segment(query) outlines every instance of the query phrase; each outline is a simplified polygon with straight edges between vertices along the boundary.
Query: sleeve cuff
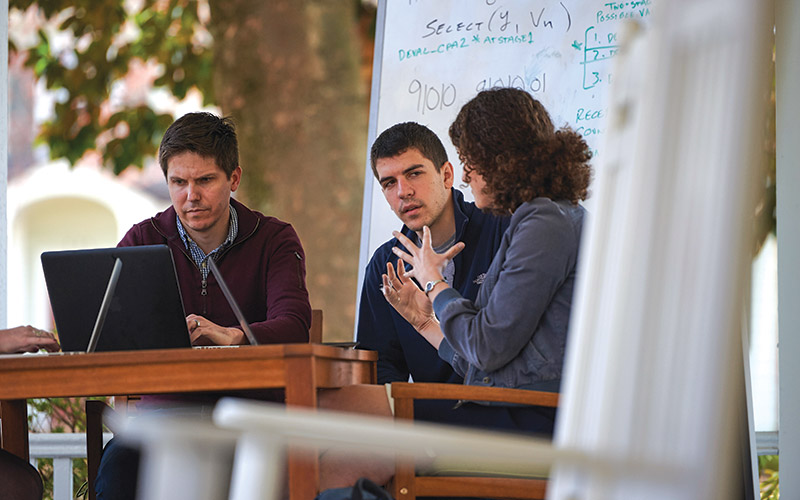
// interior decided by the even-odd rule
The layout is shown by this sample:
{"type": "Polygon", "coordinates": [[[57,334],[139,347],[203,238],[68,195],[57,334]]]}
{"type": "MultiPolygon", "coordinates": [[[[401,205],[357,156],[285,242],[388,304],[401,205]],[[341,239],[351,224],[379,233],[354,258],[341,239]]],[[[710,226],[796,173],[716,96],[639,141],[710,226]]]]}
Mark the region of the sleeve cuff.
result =
{"type": "Polygon", "coordinates": [[[456,353],[450,343],[445,337],[440,344],[438,348],[438,354],[440,358],[452,366],[454,366],[455,359],[456,353]]]}
{"type": "Polygon", "coordinates": [[[462,298],[462,295],[455,289],[451,287],[446,287],[445,289],[438,293],[432,304],[436,316],[441,319],[443,311],[450,302],[462,298]]]}

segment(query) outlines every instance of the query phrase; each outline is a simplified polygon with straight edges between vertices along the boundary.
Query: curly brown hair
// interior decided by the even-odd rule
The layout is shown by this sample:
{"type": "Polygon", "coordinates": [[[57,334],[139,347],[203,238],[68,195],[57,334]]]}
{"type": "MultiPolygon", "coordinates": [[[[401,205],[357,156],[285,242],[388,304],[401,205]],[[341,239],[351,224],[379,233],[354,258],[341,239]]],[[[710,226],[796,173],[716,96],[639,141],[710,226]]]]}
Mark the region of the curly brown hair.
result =
{"type": "Polygon", "coordinates": [[[587,197],[592,170],[588,162],[593,154],[581,136],[568,127],[556,130],[545,108],[527,92],[509,87],[483,91],[463,106],[449,130],[450,137],[464,166],[466,181],[472,171],[481,175],[486,183],[486,191],[494,202],[486,210],[498,214],[513,212],[520,204],[538,197],[545,197],[555,200],[568,200],[576,204],[587,197]]]}

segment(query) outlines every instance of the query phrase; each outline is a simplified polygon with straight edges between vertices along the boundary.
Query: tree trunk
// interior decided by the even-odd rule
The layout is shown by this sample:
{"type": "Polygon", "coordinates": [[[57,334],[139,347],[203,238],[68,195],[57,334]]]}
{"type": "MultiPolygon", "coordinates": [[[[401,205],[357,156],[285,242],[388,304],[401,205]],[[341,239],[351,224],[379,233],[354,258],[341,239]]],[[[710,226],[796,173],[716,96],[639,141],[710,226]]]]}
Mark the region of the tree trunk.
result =
{"type": "Polygon", "coordinates": [[[214,82],[216,98],[224,113],[233,117],[237,126],[243,179],[238,198],[253,208],[291,223],[299,234],[307,255],[307,278],[312,307],[324,309],[325,340],[350,340],[353,334],[367,125],[366,93],[360,78],[356,7],[355,2],[340,0],[228,0],[211,3],[211,27],[214,40],[214,82]]]}

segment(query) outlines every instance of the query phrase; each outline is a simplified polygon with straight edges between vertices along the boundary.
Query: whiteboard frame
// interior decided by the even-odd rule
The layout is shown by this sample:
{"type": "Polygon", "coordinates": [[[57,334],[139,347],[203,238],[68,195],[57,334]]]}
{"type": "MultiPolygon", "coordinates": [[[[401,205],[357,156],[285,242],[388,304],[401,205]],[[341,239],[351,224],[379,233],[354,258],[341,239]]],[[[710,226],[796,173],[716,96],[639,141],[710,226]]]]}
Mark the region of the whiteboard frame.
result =
{"type": "Polygon", "coordinates": [[[365,164],[364,188],[361,225],[356,303],[356,311],[353,338],[356,340],[361,296],[366,267],[370,257],[369,253],[369,237],[372,218],[372,197],[375,184],[371,167],[370,154],[371,147],[377,136],[378,107],[382,72],[382,58],[384,43],[384,29],[386,17],[386,1],[379,1],[376,16],[376,23],[375,46],[373,53],[373,64],[370,101],[370,109],[365,164]]]}

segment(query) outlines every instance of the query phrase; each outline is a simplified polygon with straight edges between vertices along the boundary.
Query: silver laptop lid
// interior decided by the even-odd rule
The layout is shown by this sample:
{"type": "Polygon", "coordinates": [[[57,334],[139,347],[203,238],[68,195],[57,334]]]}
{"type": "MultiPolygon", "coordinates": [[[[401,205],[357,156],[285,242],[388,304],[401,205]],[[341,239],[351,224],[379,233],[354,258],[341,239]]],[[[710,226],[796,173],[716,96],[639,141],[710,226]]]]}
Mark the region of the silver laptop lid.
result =
{"type": "Polygon", "coordinates": [[[259,345],[250,327],[228,287],[218,268],[215,263],[213,258],[209,258],[208,261],[209,266],[215,277],[224,295],[246,336],[251,345],[259,345]]]}
{"type": "Polygon", "coordinates": [[[105,292],[97,318],[95,322],[86,352],[91,353],[96,350],[99,337],[105,322],[120,275],[122,268],[122,259],[117,257],[105,292]]]}

